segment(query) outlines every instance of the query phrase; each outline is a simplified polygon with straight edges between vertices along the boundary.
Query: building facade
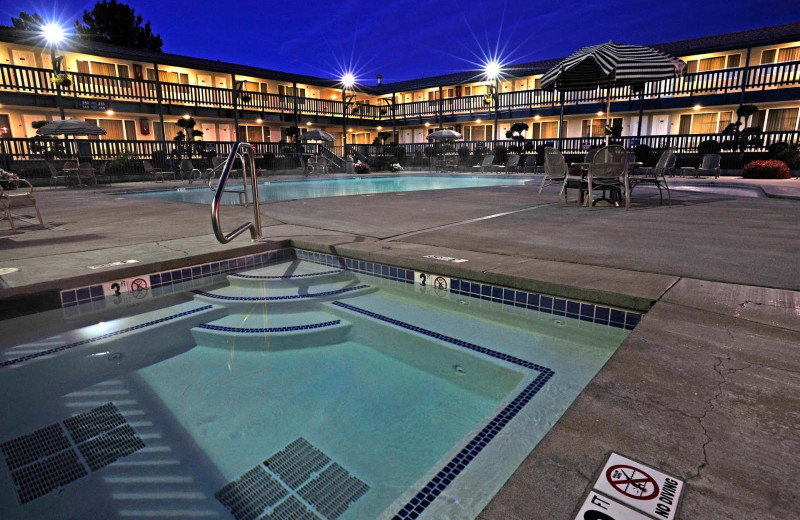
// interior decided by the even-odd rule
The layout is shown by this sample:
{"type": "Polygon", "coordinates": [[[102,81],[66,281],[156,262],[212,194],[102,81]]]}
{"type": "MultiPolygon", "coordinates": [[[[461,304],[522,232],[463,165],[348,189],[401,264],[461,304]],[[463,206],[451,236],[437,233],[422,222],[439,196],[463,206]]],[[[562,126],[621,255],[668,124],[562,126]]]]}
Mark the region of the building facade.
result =
{"type": "MultiPolygon", "coordinates": [[[[37,122],[59,119],[62,109],[66,118],[90,121],[104,128],[108,134],[87,140],[81,149],[92,158],[110,160],[122,153],[141,158],[151,158],[155,150],[169,151],[182,131],[185,140],[202,140],[204,149],[226,154],[235,137],[255,144],[257,153],[280,155],[290,127],[324,129],[337,138],[330,148],[339,158],[345,154],[342,144],[352,145],[346,152],[369,156],[376,137],[392,131],[407,153],[422,150],[428,132],[448,127],[464,134],[464,147],[487,149],[503,143],[512,124],[523,121],[529,128],[525,135],[531,147],[554,143],[566,152],[577,152],[604,140],[606,90],[557,93],[539,89],[539,79],[558,59],[511,65],[496,85],[476,71],[343,90],[340,81],[184,56],[72,40],[53,50],[45,46],[38,35],[0,27],[0,152],[18,161],[40,159],[47,148],[35,139],[37,122]],[[194,119],[195,137],[179,120],[194,119]]],[[[764,151],[773,141],[798,142],[800,132],[800,22],[653,45],[687,62],[687,73],[681,78],[649,84],[639,93],[628,87],[611,90],[612,126],[621,127],[623,145],[675,146],[679,152],[692,153],[703,140],[727,140],[720,132],[737,119],[736,110],[740,105],[753,104],[759,108],[743,125],[760,129],[751,147],[764,151]]]]}

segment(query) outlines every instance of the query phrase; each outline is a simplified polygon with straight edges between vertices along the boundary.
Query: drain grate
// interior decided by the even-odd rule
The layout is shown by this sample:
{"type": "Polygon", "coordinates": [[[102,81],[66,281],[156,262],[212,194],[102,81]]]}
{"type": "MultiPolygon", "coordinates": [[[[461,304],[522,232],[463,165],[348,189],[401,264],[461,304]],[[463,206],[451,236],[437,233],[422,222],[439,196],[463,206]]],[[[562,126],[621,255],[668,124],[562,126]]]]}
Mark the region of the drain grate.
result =
{"type": "MultiPolygon", "coordinates": [[[[215,498],[229,509],[237,520],[253,520],[263,513],[266,508],[271,507],[287,495],[288,491],[261,466],[256,466],[236,480],[228,484],[215,494],[215,498]]],[[[287,519],[292,517],[287,515],[287,519]]]]}
{"type": "Polygon", "coordinates": [[[295,490],[307,480],[313,472],[320,470],[330,463],[331,459],[302,437],[294,441],[285,448],[265,461],[264,465],[280,477],[291,489],[295,490]]]}
{"type": "Polygon", "coordinates": [[[144,442],[136,434],[132,427],[127,424],[78,445],[78,448],[92,471],[96,471],[122,457],[132,454],[145,447],[144,442]]]}
{"type": "Polygon", "coordinates": [[[65,420],[64,424],[76,444],[83,442],[104,432],[106,432],[126,423],[126,422],[112,402],[106,404],[65,420]]]}
{"type": "Polygon", "coordinates": [[[12,478],[17,489],[18,496],[23,504],[50,492],[88,474],[73,450],[67,450],[12,472],[12,478]]]}
{"type": "Polygon", "coordinates": [[[8,468],[12,470],[71,447],[59,424],[54,424],[0,444],[0,449],[5,457],[8,468]]]}
{"type": "Polygon", "coordinates": [[[297,491],[299,496],[312,505],[329,520],[334,520],[347,510],[352,503],[356,501],[369,490],[369,486],[358,478],[351,475],[346,469],[335,462],[297,491]]]}
{"type": "Polygon", "coordinates": [[[320,520],[320,518],[310,510],[299,500],[294,496],[289,496],[286,500],[279,504],[272,512],[265,515],[258,520],[320,520]]]}

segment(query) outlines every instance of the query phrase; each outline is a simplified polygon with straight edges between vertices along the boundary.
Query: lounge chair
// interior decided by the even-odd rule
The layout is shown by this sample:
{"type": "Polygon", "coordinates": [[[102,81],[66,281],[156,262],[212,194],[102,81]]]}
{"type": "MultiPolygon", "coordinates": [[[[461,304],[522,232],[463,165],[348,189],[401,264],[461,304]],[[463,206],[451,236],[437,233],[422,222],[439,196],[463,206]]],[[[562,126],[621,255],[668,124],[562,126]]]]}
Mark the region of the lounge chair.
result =
{"type": "Polygon", "coordinates": [[[203,176],[200,170],[194,167],[190,160],[184,159],[180,161],[179,167],[181,179],[188,179],[190,185],[195,178],[199,179],[203,176]]]}
{"type": "Polygon", "coordinates": [[[94,167],[90,163],[86,162],[79,164],[77,172],[79,186],[82,185],[86,185],[90,182],[96,186],[97,186],[97,181],[94,167]]]}
{"type": "Polygon", "coordinates": [[[629,197],[627,153],[623,147],[618,145],[612,145],[598,150],[593,159],[589,168],[586,187],[587,194],[585,204],[592,208],[599,199],[595,200],[593,194],[598,189],[603,190],[604,198],[606,190],[612,191],[619,190],[625,201],[626,210],[629,206],[629,197]]]}
{"type": "Polygon", "coordinates": [[[520,159],[520,155],[514,154],[509,156],[505,164],[503,165],[498,165],[497,167],[499,171],[504,171],[507,173],[509,173],[516,170],[520,159]]]}
{"type": "Polygon", "coordinates": [[[696,173],[697,178],[704,174],[713,175],[718,179],[720,175],[720,164],[721,158],[719,154],[709,154],[704,156],[701,164],[696,173]]]}
{"type": "Polygon", "coordinates": [[[525,173],[537,173],[537,159],[535,155],[528,155],[526,157],[522,172],[525,173]]]}
{"type": "Polygon", "coordinates": [[[171,175],[174,181],[176,180],[175,173],[171,171],[164,172],[159,168],[153,167],[149,160],[143,160],[142,163],[145,174],[154,176],[153,179],[157,181],[160,177],[162,182],[165,182],[165,175],[171,175]]]}
{"type": "Polygon", "coordinates": [[[40,213],[35,199],[32,194],[33,190],[33,186],[26,179],[17,179],[17,185],[24,184],[30,189],[26,192],[12,193],[5,192],[0,185],[0,209],[9,221],[12,232],[16,232],[11,210],[22,207],[33,207],[36,212],[37,216],[42,227],[44,227],[44,223],[40,213]]]}
{"type": "MultiPolygon", "coordinates": [[[[547,147],[544,152],[544,174],[538,191],[537,200],[537,204],[539,203],[542,191],[544,187],[555,184],[561,184],[561,189],[559,192],[559,199],[563,193],[565,202],[566,202],[566,187],[564,183],[568,174],[568,170],[566,162],[561,152],[553,148],[547,147]]],[[[528,160],[532,159],[529,156],[528,160]]]]}
{"type": "Polygon", "coordinates": [[[660,199],[660,204],[663,204],[663,193],[662,188],[666,189],[668,196],[669,205],[671,208],[671,196],[666,177],[667,172],[674,171],[676,160],[676,156],[674,153],[674,148],[667,148],[662,154],[654,168],[636,168],[629,176],[629,187],[631,197],[633,189],[640,184],[650,184],[654,185],[659,189],[660,199]]]}
{"type": "Polygon", "coordinates": [[[50,188],[52,189],[53,187],[58,185],[58,181],[61,180],[66,187],[66,182],[67,176],[57,170],[54,163],[50,162],[47,162],[48,169],[50,173],[50,188]]]}
{"type": "Polygon", "coordinates": [[[472,168],[479,168],[480,173],[484,173],[490,169],[493,163],[494,156],[490,154],[485,156],[484,156],[480,163],[476,165],[472,166],[472,168]]]}

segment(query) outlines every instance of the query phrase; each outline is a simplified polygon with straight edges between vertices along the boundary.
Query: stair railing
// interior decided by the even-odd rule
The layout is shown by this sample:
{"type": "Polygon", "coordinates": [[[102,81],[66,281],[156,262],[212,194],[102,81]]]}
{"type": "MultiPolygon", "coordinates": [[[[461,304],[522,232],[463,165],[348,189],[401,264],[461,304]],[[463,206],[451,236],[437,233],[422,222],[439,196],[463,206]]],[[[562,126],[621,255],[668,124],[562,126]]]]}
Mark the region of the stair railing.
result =
{"type": "MultiPolygon", "coordinates": [[[[212,215],[212,227],[217,240],[223,244],[228,243],[249,228],[252,240],[258,240],[262,238],[261,221],[259,202],[257,173],[255,167],[255,157],[254,150],[251,144],[244,142],[236,141],[233,146],[222,170],[211,207],[212,215]],[[244,223],[232,231],[226,234],[221,230],[220,215],[221,200],[225,189],[225,185],[237,158],[242,162],[243,191],[247,190],[248,169],[250,176],[254,213],[254,221],[244,223]]],[[[208,182],[211,186],[211,178],[208,182]]]]}

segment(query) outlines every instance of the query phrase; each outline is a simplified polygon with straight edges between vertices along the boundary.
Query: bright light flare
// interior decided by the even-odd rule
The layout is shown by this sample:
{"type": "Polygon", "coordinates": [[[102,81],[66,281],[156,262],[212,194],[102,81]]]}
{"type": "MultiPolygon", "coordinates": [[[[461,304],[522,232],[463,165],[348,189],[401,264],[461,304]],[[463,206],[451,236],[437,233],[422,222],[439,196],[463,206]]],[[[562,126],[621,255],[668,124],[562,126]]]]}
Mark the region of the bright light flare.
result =
{"type": "Polygon", "coordinates": [[[341,80],[342,84],[346,89],[351,89],[356,82],[356,79],[352,73],[351,72],[347,72],[342,76],[341,80]]]}
{"type": "Polygon", "coordinates": [[[484,65],[484,72],[488,80],[493,80],[499,78],[502,72],[502,67],[500,63],[496,60],[492,60],[484,65]]]}
{"type": "Polygon", "coordinates": [[[45,39],[50,45],[56,45],[62,42],[66,37],[66,32],[63,27],[56,23],[49,23],[41,27],[42,35],[45,39]]]}

